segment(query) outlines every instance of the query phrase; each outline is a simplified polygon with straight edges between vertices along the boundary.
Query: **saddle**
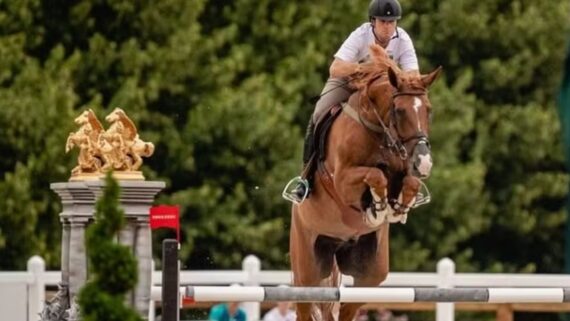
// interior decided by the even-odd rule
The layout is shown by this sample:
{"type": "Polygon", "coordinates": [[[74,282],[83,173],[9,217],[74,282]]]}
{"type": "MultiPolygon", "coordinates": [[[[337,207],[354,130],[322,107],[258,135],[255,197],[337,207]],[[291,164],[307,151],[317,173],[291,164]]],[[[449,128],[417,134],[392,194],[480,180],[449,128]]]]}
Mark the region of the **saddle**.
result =
{"type": "Polygon", "coordinates": [[[342,112],[342,108],[341,104],[335,104],[328,109],[316,122],[314,128],[312,145],[314,145],[313,152],[302,174],[302,177],[311,181],[313,178],[318,166],[326,157],[326,144],[331,127],[335,120],[342,112]]]}

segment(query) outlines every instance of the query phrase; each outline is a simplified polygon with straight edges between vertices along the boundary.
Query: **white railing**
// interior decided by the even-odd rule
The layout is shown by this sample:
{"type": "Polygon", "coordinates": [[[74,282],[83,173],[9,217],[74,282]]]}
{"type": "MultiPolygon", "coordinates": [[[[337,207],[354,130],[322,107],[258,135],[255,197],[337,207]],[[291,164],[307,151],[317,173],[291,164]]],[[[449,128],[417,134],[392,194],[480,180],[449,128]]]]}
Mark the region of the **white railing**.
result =
{"type": "MultiPolygon", "coordinates": [[[[442,288],[465,287],[541,287],[570,287],[570,275],[560,274],[523,274],[455,273],[455,267],[452,260],[444,258],[437,265],[437,272],[433,273],[425,272],[419,273],[397,272],[391,272],[381,287],[435,287],[442,288]]],[[[45,271],[45,264],[42,258],[35,256],[28,261],[27,271],[8,272],[0,271],[0,310],[3,316],[8,320],[37,321],[45,299],[45,286],[56,286],[61,280],[61,273],[57,271],[45,271]]],[[[239,283],[245,286],[291,284],[291,271],[261,270],[261,261],[256,256],[249,256],[244,259],[241,270],[191,271],[180,271],[180,285],[227,285],[239,283]]],[[[454,303],[436,303],[436,321],[454,321],[454,303]]],[[[249,321],[255,321],[260,319],[260,305],[257,301],[244,304],[249,321]]],[[[153,283],[152,296],[153,300],[160,300],[161,271],[154,271],[152,277],[153,283]]],[[[342,281],[343,285],[350,286],[354,282],[350,276],[343,276],[342,281]]],[[[154,321],[154,312],[152,308],[148,321],[154,321]]]]}

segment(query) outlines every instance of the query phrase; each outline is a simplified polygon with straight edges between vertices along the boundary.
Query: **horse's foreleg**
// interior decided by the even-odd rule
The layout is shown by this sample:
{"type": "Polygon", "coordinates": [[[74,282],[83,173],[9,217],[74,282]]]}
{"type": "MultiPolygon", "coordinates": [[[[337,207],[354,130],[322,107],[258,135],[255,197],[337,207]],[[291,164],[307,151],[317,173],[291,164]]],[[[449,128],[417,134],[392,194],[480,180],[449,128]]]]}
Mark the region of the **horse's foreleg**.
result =
{"type": "MultiPolygon", "coordinates": [[[[293,207],[290,234],[290,249],[291,269],[293,273],[293,286],[317,286],[321,280],[320,273],[314,251],[314,246],[317,235],[303,228],[302,224],[299,218],[298,207],[293,207]]],[[[297,321],[311,321],[311,312],[313,305],[310,303],[296,303],[297,321]]]]}
{"type": "Polygon", "coordinates": [[[73,146],[73,141],[74,133],[70,133],[67,139],[65,147],[65,152],[68,153],[71,149],[73,146]]]}
{"type": "Polygon", "coordinates": [[[399,195],[396,203],[394,203],[394,209],[397,215],[407,214],[415,202],[417,194],[420,190],[421,184],[420,180],[417,177],[410,175],[404,177],[402,189],[399,195]]]}
{"type": "Polygon", "coordinates": [[[361,202],[363,193],[368,186],[372,195],[372,202],[369,208],[362,209],[366,214],[366,221],[367,225],[375,227],[384,222],[386,216],[392,209],[388,206],[387,195],[388,181],[383,173],[380,169],[373,167],[353,167],[335,172],[335,187],[340,196],[347,205],[359,208],[362,206],[361,202]]]}
{"type": "Polygon", "coordinates": [[[132,170],[138,170],[142,164],[142,159],[139,155],[134,152],[131,153],[131,154],[134,160],[134,164],[132,164],[131,169],[132,170]]]}
{"type": "MultiPolygon", "coordinates": [[[[389,269],[389,223],[386,222],[381,229],[377,231],[377,247],[376,254],[371,264],[367,265],[368,269],[363,275],[353,275],[355,287],[375,287],[381,284],[387,277],[389,269]]],[[[338,321],[352,321],[361,306],[365,304],[364,302],[362,303],[342,303],[340,308],[338,321]]]]}
{"type": "Polygon", "coordinates": [[[363,193],[368,185],[373,193],[382,198],[386,198],[388,181],[380,169],[372,167],[365,167],[361,166],[341,169],[335,171],[334,180],[335,188],[344,202],[345,204],[359,207],[363,193]]]}

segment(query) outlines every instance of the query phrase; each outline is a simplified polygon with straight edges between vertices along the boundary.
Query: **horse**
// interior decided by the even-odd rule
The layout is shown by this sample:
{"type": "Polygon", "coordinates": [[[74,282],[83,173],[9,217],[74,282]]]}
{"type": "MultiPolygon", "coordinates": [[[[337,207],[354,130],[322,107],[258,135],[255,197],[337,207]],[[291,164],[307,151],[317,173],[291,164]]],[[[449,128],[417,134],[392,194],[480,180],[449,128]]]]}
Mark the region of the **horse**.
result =
{"type": "MultiPolygon", "coordinates": [[[[389,223],[394,222],[403,222],[414,203],[421,184],[420,180],[429,177],[432,165],[429,141],[429,122],[431,106],[428,96],[428,89],[441,72],[441,66],[425,75],[402,72],[379,45],[372,45],[370,49],[372,62],[366,65],[362,73],[352,78],[350,82],[355,90],[330,127],[325,143],[324,154],[318,162],[310,197],[301,203],[292,205],[290,233],[290,260],[294,286],[340,286],[340,273],[354,277],[354,287],[376,287],[384,281],[389,271],[389,223]]],[[[297,303],[296,308],[298,321],[319,320],[334,320],[332,304],[297,303]]],[[[363,303],[342,303],[338,312],[338,321],[351,321],[363,303]]]]}
{"type": "Polygon", "coordinates": [[[102,144],[112,149],[117,155],[112,162],[108,162],[110,167],[111,165],[116,169],[134,171],[138,170],[142,164],[142,157],[148,157],[152,155],[154,151],[154,144],[142,141],[139,137],[137,130],[134,124],[121,108],[116,108],[104,119],[111,124],[108,130],[102,136],[103,140],[102,144]]]}
{"type": "Polygon", "coordinates": [[[70,151],[74,146],[78,146],[80,150],[78,158],[78,165],[72,169],[72,174],[77,175],[84,172],[97,172],[102,167],[102,156],[99,147],[99,138],[104,129],[93,111],[90,109],[85,111],[75,118],[74,122],[81,127],[75,132],[70,133],[68,136],[65,148],[66,153],[70,151]]]}

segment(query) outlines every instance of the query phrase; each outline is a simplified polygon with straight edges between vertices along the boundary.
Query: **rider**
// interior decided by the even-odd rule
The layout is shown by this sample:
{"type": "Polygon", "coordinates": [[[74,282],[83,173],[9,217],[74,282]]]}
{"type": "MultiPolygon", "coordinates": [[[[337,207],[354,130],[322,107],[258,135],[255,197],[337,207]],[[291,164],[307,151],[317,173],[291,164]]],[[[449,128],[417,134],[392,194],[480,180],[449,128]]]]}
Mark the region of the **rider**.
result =
{"type": "MultiPolygon", "coordinates": [[[[401,19],[402,11],[401,6],[398,0],[371,0],[368,10],[369,16],[369,22],[364,23],[352,32],[335,54],[329,70],[330,76],[323,89],[307,128],[303,152],[303,163],[305,168],[310,160],[314,151],[313,137],[315,125],[329,107],[347,100],[354,91],[347,86],[347,77],[360,71],[360,63],[366,61],[369,56],[369,46],[374,43],[383,47],[391,58],[406,72],[419,73],[418,61],[411,38],[401,27],[397,27],[397,20],[401,19]]],[[[311,173],[304,173],[304,178],[294,178],[288,186],[293,182],[297,183],[293,190],[283,195],[287,198],[297,203],[302,202],[309,192],[311,173]]]]}

